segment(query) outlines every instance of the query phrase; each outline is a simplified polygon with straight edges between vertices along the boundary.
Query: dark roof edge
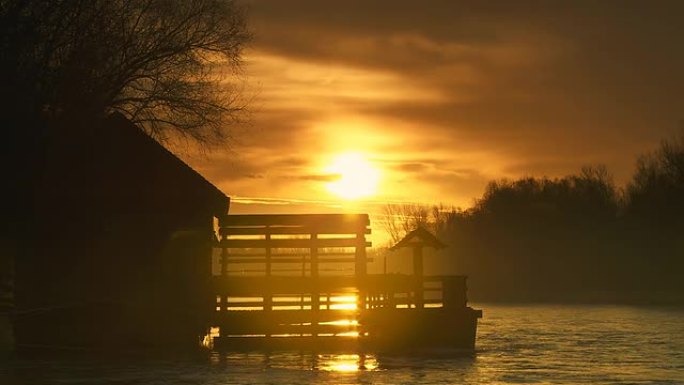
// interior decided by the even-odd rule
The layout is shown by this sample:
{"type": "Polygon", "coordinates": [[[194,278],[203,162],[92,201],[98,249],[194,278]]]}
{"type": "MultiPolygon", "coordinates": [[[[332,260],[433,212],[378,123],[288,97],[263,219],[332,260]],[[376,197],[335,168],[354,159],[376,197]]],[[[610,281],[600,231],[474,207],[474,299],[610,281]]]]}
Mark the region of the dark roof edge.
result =
{"type": "Polygon", "coordinates": [[[216,216],[227,215],[229,203],[229,197],[190,166],[141,129],[140,127],[131,121],[119,112],[114,112],[105,118],[105,125],[112,127],[122,126],[125,125],[135,129],[147,140],[153,145],[160,149],[163,154],[183,168],[202,185],[205,190],[211,197],[216,216]]]}
{"type": "Polygon", "coordinates": [[[388,250],[393,251],[406,247],[413,247],[417,245],[410,242],[414,238],[419,238],[422,242],[421,246],[430,247],[437,249],[441,249],[447,246],[442,242],[433,234],[422,227],[419,227],[414,230],[410,232],[403,238],[388,250]]]}

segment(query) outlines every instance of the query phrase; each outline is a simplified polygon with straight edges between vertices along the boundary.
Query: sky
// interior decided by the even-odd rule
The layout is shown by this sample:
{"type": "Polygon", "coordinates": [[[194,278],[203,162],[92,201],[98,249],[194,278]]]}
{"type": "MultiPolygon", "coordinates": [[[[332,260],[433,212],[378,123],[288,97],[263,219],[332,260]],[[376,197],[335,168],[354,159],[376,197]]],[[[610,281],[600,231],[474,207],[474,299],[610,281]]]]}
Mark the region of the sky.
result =
{"type": "Polygon", "coordinates": [[[187,161],[232,199],[231,213],[341,212],[376,212],[386,202],[442,203],[467,208],[480,196],[489,180],[527,176],[558,177],[576,172],[584,165],[606,165],[619,185],[628,182],[638,155],[655,148],[662,139],[675,133],[684,118],[684,1],[536,1],[376,0],[372,1],[248,0],[249,23],[254,38],[244,55],[243,73],[250,102],[250,123],[234,130],[235,139],[229,148],[187,161]],[[341,193],[333,183],[343,184],[341,193]]]}

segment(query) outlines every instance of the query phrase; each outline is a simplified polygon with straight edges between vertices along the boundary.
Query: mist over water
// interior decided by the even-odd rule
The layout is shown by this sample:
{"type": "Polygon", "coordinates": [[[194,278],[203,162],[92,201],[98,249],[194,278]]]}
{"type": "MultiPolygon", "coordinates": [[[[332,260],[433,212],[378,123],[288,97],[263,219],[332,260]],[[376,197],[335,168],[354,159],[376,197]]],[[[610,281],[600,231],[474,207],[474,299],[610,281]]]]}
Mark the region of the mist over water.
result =
{"type": "Polygon", "coordinates": [[[0,371],[2,384],[62,383],[99,384],[290,384],[308,383],[329,384],[522,384],[684,384],[684,309],[595,305],[505,305],[477,304],[485,311],[478,334],[477,353],[474,357],[458,357],[439,351],[391,355],[354,352],[285,352],[215,353],[194,357],[157,358],[141,355],[113,360],[109,357],[16,359],[0,371]]]}

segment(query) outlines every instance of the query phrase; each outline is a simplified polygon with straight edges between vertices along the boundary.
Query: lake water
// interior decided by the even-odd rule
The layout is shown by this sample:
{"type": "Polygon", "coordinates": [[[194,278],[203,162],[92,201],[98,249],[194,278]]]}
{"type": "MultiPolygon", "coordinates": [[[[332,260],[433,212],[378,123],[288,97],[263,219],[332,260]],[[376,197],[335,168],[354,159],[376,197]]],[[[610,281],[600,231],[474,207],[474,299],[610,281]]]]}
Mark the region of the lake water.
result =
{"type": "Polygon", "coordinates": [[[0,370],[0,384],[279,384],[546,384],[684,384],[684,308],[630,307],[626,306],[548,305],[507,306],[483,304],[473,307],[484,309],[477,340],[477,354],[472,357],[457,357],[439,352],[416,355],[382,356],[349,352],[342,354],[308,353],[304,352],[212,354],[189,358],[130,357],[126,358],[50,358],[12,360],[0,370]]]}

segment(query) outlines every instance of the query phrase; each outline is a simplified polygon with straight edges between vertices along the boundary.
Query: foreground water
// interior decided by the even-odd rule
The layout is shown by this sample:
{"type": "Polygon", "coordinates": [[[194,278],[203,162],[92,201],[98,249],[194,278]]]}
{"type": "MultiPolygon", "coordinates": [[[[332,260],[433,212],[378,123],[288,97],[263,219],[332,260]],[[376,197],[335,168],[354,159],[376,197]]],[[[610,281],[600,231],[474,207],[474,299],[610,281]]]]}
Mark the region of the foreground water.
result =
{"type": "Polygon", "coordinates": [[[508,306],[484,304],[480,306],[485,312],[479,328],[477,353],[472,357],[458,357],[440,352],[392,355],[360,354],[351,351],[340,354],[301,352],[209,354],[198,357],[153,358],[140,356],[114,359],[101,357],[19,359],[11,361],[0,369],[0,384],[306,384],[540,384],[684,384],[684,309],[616,306],[558,306],[540,305],[508,306]]]}

